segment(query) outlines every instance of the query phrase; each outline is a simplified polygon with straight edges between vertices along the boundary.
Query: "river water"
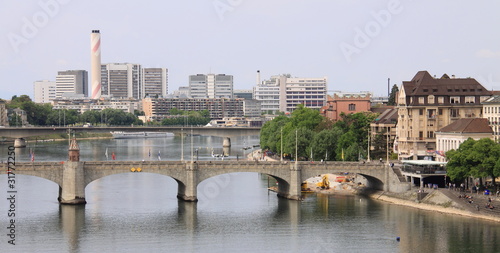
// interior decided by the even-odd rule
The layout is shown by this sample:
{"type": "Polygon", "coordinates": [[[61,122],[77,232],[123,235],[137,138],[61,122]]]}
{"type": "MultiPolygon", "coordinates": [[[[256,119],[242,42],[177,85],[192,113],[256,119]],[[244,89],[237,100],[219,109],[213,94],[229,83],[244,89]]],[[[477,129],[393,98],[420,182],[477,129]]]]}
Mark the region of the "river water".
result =
{"type": "MultiPolygon", "coordinates": [[[[16,185],[18,190],[16,206],[16,245],[7,244],[8,224],[7,175],[0,175],[0,225],[0,252],[243,252],[476,252],[500,252],[500,224],[474,219],[419,210],[380,202],[357,196],[329,196],[318,194],[310,194],[301,202],[277,198],[275,193],[266,191],[269,183],[268,177],[254,173],[232,173],[211,178],[201,183],[198,188],[198,204],[177,201],[177,183],[169,177],[145,173],[126,173],[106,177],[93,182],[86,187],[87,204],[83,206],[62,206],[57,203],[58,186],[51,181],[29,176],[18,175],[16,185]]],[[[181,137],[168,137],[159,139],[101,140],[80,140],[81,160],[109,160],[114,151],[117,160],[144,160],[148,159],[179,160],[181,156],[181,137]]],[[[16,149],[16,161],[29,161],[29,149],[34,150],[36,161],[61,161],[67,158],[67,141],[58,142],[32,143],[25,149],[16,149]]],[[[191,141],[190,137],[184,138],[184,159],[213,159],[211,155],[212,148],[218,153],[222,152],[222,138],[194,136],[191,141]]],[[[233,138],[229,159],[239,159],[252,150],[242,150],[243,146],[251,146],[259,141],[257,136],[233,138]]],[[[0,153],[3,160],[7,159],[7,145],[0,145],[0,153]]]]}

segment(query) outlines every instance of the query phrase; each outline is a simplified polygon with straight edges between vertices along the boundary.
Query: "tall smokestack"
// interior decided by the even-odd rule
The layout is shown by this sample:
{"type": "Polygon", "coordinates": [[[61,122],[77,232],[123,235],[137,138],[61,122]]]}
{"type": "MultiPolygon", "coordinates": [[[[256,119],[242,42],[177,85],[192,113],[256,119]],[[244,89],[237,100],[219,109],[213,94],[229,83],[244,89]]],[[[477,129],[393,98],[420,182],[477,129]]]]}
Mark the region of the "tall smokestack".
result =
{"type": "Polygon", "coordinates": [[[257,83],[255,84],[260,85],[260,79],[261,81],[260,76],[260,70],[257,70],[257,76],[256,81],[257,83]]]}
{"type": "Polygon", "coordinates": [[[101,58],[100,41],[101,43],[100,34],[100,30],[92,30],[91,37],[91,99],[99,99],[101,95],[101,58]]]}

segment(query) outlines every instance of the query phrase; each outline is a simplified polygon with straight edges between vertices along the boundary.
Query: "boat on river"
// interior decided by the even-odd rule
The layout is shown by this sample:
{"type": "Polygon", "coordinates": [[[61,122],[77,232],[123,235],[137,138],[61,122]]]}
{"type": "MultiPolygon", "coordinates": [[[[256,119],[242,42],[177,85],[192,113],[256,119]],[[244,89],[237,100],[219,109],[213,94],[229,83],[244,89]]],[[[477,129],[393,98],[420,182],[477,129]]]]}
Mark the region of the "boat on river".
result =
{"type": "Polygon", "coordinates": [[[142,138],[156,138],[169,137],[174,136],[174,134],[169,132],[132,132],[116,131],[112,131],[111,133],[115,139],[123,139],[142,138]]]}

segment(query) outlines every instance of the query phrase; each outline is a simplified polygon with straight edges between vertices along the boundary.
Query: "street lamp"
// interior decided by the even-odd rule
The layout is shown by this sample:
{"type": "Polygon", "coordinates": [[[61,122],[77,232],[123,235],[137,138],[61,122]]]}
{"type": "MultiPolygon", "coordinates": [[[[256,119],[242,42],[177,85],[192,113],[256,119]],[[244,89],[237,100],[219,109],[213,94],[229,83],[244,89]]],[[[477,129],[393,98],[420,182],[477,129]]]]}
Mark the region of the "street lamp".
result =
{"type": "Polygon", "coordinates": [[[280,161],[283,162],[283,142],[282,127],[281,130],[281,138],[280,136],[281,143],[280,154],[281,152],[280,157],[280,161]]]}
{"type": "Polygon", "coordinates": [[[296,140],[295,155],[296,163],[298,163],[298,131],[296,128],[296,140]]]}

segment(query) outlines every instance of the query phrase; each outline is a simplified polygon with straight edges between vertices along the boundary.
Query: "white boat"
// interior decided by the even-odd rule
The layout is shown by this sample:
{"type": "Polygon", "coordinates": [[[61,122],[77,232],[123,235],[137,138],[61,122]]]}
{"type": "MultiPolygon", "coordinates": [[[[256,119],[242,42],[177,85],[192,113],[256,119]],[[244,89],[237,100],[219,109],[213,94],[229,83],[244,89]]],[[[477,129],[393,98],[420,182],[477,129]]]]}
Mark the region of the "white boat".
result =
{"type": "Polygon", "coordinates": [[[140,138],[157,138],[174,136],[174,134],[169,132],[130,132],[116,131],[112,131],[111,133],[115,139],[121,139],[140,138]]]}

